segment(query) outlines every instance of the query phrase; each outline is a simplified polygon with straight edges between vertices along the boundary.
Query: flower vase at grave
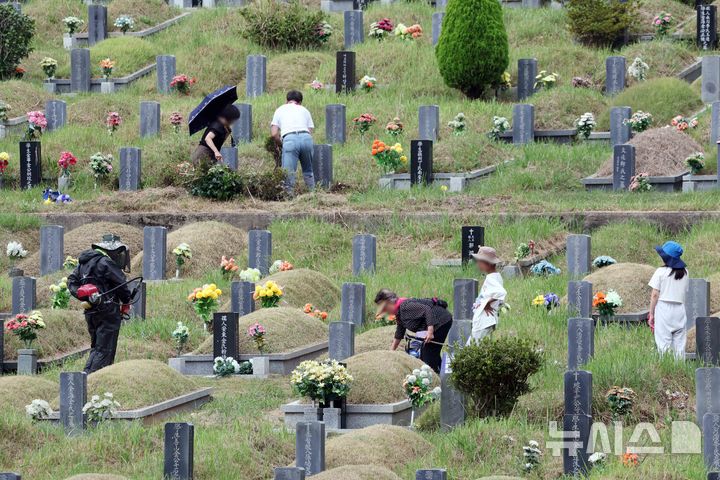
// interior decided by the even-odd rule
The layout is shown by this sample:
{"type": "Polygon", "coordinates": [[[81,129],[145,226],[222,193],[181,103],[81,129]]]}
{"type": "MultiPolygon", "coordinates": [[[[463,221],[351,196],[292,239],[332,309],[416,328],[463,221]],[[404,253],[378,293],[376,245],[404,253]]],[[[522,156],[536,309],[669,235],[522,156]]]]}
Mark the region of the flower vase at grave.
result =
{"type": "Polygon", "coordinates": [[[18,350],[17,369],[17,375],[35,375],[37,371],[37,350],[30,348],[33,341],[24,341],[26,348],[18,350]]]}
{"type": "Polygon", "coordinates": [[[58,190],[63,193],[67,192],[72,186],[72,180],[69,173],[63,172],[58,179],[58,190]]]}

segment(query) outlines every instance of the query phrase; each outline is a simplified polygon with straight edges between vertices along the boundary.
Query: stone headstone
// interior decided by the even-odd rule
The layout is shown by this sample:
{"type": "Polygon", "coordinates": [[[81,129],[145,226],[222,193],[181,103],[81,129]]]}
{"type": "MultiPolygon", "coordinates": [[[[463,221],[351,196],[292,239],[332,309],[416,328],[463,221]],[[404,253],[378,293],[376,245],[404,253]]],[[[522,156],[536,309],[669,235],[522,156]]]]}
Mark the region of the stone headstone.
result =
{"type": "Polygon", "coordinates": [[[305,472],[303,468],[293,467],[278,467],[274,469],[274,480],[305,480],[305,472]]]}
{"type": "Polygon", "coordinates": [[[134,147],[124,147],[120,149],[119,191],[135,191],[141,189],[142,174],[142,152],[140,148],[134,147]]]}
{"type": "Polygon", "coordinates": [[[107,7],[103,5],[95,4],[88,6],[88,43],[90,47],[104,40],[108,37],[107,30],[107,7]]]}
{"type": "Polygon", "coordinates": [[[313,173],[317,186],[324,188],[330,188],[333,184],[333,154],[332,145],[326,144],[315,144],[313,154],[313,173]]]}
{"type": "Polygon", "coordinates": [[[85,48],[76,48],[71,51],[71,84],[70,88],[71,92],[89,92],[90,90],[91,71],[90,50],[85,48]]]}
{"type": "Polygon", "coordinates": [[[63,269],[64,259],[64,227],[57,225],[46,225],[40,227],[40,274],[43,276],[57,271],[63,269]]]}
{"type": "Polygon", "coordinates": [[[21,276],[12,278],[12,315],[27,313],[35,309],[37,305],[36,294],[36,279],[31,277],[21,276]]]}
{"type": "Polygon", "coordinates": [[[342,104],[331,104],[326,106],[325,112],[326,116],[325,129],[326,127],[326,142],[329,144],[344,144],[346,140],[346,107],[342,104]]]}
{"type": "Polygon", "coordinates": [[[143,320],[146,318],[147,306],[147,285],[144,281],[142,282],[137,281],[133,283],[132,288],[136,288],[136,295],[134,299],[134,303],[130,305],[130,313],[129,311],[130,318],[135,318],[143,320]]]}
{"type": "Polygon", "coordinates": [[[592,314],[592,300],[593,294],[592,287],[592,283],[585,281],[570,281],[568,284],[568,306],[569,314],[584,318],[591,318],[592,314]]]}
{"type": "Polygon", "coordinates": [[[473,279],[455,279],[453,283],[454,298],[453,307],[453,320],[472,320],[473,316],[473,304],[478,295],[479,284],[477,280],[473,279]]]}
{"type": "Polygon", "coordinates": [[[255,303],[253,297],[255,287],[255,283],[242,281],[233,281],[231,287],[231,311],[236,313],[240,316],[247,315],[255,311],[255,303]]]}
{"type": "Polygon", "coordinates": [[[173,78],[176,74],[176,57],[173,55],[160,55],[156,57],[156,86],[158,93],[167,94],[171,92],[170,84],[173,78]]]}
{"type": "Polygon", "coordinates": [[[166,423],[164,429],[164,480],[192,480],[194,473],[194,425],[189,423],[166,423]]]}
{"type": "Polygon", "coordinates": [[[470,337],[472,329],[472,320],[454,320],[447,338],[447,348],[442,357],[440,376],[441,381],[440,410],[440,422],[443,430],[448,430],[463,423],[466,415],[465,400],[463,394],[457,390],[451,382],[450,375],[452,372],[451,365],[454,354],[457,348],[462,348],[470,337]]]}
{"type": "Polygon", "coordinates": [[[329,344],[328,349],[329,355],[329,359],[341,362],[354,355],[355,327],[354,323],[342,321],[343,322],[329,322],[329,344]]]}
{"type": "Polygon", "coordinates": [[[428,140],[411,140],[410,165],[410,181],[411,185],[425,185],[433,183],[433,142],[428,140]]]}
{"type": "Polygon", "coordinates": [[[513,144],[518,145],[528,144],[534,142],[534,121],[535,117],[534,112],[534,106],[530,104],[517,104],[513,106],[513,144]]]}
{"type": "Polygon", "coordinates": [[[350,322],[360,327],[364,325],[366,318],[366,287],[364,283],[343,283],[341,293],[341,320],[344,322],[350,322]]]}
{"type": "Polygon", "coordinates": [[[307,476],[311,476],[319,473],[325,470],[325,425],[321,422],[298,422],[296,428],[296,465],[304,469],[307,476]]]}
{"type": "Polygon", "coordinates": [[[594,320],[591,318],[570,318],[568,322],[568,370],[578,370],[590,360],[594,353],[594,320]]]}
{"type": "Polygon", "coordinates": [[[717,6],[706,4],[703,2],[696,6],[696,33],[697,45],[699,49],[704,51],[716,49],[718,44],[717,27],[717,6]]]}
{"type": "Polygon", "coordinates": [[[60,421],[67,436],[75,436],[81,434],[85,428],[85,416],[83,412],[83,407],[87,401],[87,374],[84,372],[60,372],[60,421]]]}
{"type": "Polygon", "coordinates": [[[630,144],[622,144],[613,146],[613,190],[628,190],[630,186],[632,177],[635,176],[635,147],[630,144]]]}
{"type": "Polygon", "coordinates": [[[225,146],[221,148],[221,154],[223,158],[222,163],[227,166],[230,170],[237,171],[238,169],[238,151],[236,147],[225,146]]]}
{"type": "Polygon", "coordinates": [[[231,357],[235,359],[239,359],[239,326],[238,322],[239,316],[237,313],[227,312],[216,312],[213,316],[213,354],[214,358],[220,357],[224,358],[231,357]]]}
{"type": "Polygon", "coordinates": [[[701,317],[707,317],[711,314],[710,309],[710,283],[704,279],[690,278],[689,282],[685,305],[687,317],[687,328],[688,330],[695,326],[695,319],[701,317]]]}
{"type": "Polygon", "coordinates": [[[436,46],[438,42],[442,32],[442,25],[445,14],[445,12],[436,12],[432,14],[432,45],[436,46]]]}
{"type": "Polygon", "coordinates": [[[20,141],[19,146],[20,172],[20,185],[21,189],[29,189],[39,185],[42,181],[41,172],[41,142],[37,141],[20,141]]]}
{"type": "Polygon", "coordinates": [[[419,140],[429,140],[435,143],[438,139],[438,135],[440,127],[440,107],[437,105],[420,105],[418,114],[419,122],[419,140]]]}
{"type": "Polygon", "coordinates": [[[67,103],[61,100],[50,100],[45,103],[45,113],[47,121],[47,125],[46,132],[52,132],[60,129],[65,126],[67,118],[67,103]]]}
{"type": "Polygon", "coordinates": [[[573,415],[567,414],[563,416],[563,428],[562,430],[565,434],[564,441],[566,448],[563,448],[563,468],[566,475],[576,477],[585,476],[590,469],[588,447],[591,425],[592,421],[590,416],[581,414],[573,415]]]}
{"type": "Polygon", "coordinates": [[[161,110],[160,103],[156,102],[149,102],[145,101],[140,103],[140,137],[149,137],[158,135],[160,133],[161,123],[161,110]]]}
{"type": "Polygon", "coordinates": [[[159,226],[146,226],[143,231],[144,235],[143,246],[143,257],[142,261],[143,267],[143,276],[146,281],[164,280],[166,276],[167,233],[167,228],[159,226]]]}
{"type": "Polygon", "coordinates": [[[695,319],[696,325],[696,344],[697,360],[706,365],[720,366],[720,318],[714,317],[699,317],[695,319]]]}
{"type": "Polygon", "coordinates": [[[715,471],[720,470],[720,414],[714,413],[706,413],[703,418],[702,425],[703,451],[704,462],[707,469],[715,471]]]}
{"type": "Polygon", "coordinates": [[[336,55],[336,93],[349,93],[355,90],[357,86],[356,67],[356,59],[355,52],[351,51],[338,51],[336,55]]]}
{"type": "Polygon", "coordinates": [[[461,255],[462,263],[465,264],[472,260],[471,254],[477,253],[479,247],[484,246],[484,227],[480,226],[463,226],[461,229],[461,255]]]}
{"type": "Polygon", "coordinates": [[[352,274],[356,276],[366,273],[375,273],[376,269],[376,238],[374,235],[364,234],[357,234],[353,239],[352,249],[353,255],[352,274]]]}
{"type": "Polygon", "coordinates": [[[565,415],[592,415],[592,373],[587,371],[579,370],[566,371],[564,375],[564,409],[565,415]]]}
{"type": "Polygon", "coordinates": [[[240,117],[232,126],[232,136],[235,144],[248,143],[252,142],[253,135],[252,134],[252,105],[247,103],[236,103],[235,105],[238,109],[240,113],[240,117]]]}
{"type": "Polygon", "coordinates": [[[711,413],[720,414],[720,395],[717,394],[720,389],[720,368],[714,367],[708,367],[706,368],[697,368],[695,372],[696,398],[696,421],[700,426],[705,413],[711,413]]]}
{"type": "Polygon", "coordinates": [[[354,45],[364,43],[364,35],[363,14],[362,10],[350,10],[344,12],[344,48],[349,51],[354,45]]]}
{"type": "Polygon", "coordinates": [[[268,275],[270,266],[272,261],[272,235],[270,231],[264,230],[251,230],[249,233],[249,267],[258,269],[263,276],[268,275]]]}
{"type": "Polygon", "coordinates": [[[606,95],[614,95],[624,90],[626,81],[625,77],[626,73],[626,59],[622,56],[611,56],[606,58],[606,68],[605,91],[606,95]]]}
{"type": "MultiPolygon", "coordinates": [[[[0,480],[22,480],[22,478],[20,474],[11,472],[0,472],[0,480]]],[[[19,4],[15,4],[13,5],[18,5],[19,7],[19,4]]]]}
{"type": "Polygon", "coordinates": [[[707,480],[720,480],[720,472],[708,472],[707,476],[707,480]]]}
{"type": "Polygon", "coordinates": [[[631,135],[631,130],[630,126],[625,124],[624,121],[630,119],[632,115],[632,107],[624,106],[619,107],[612,107],[610,110],[610,130],[611,146],[624,144],[630,141],[631,135]]]}
{"type": "Polygon", "coordinates": [[[712,102],[711,111],[711,117],[710,140],[710,144],[716,144],[720,138],[720,101],[712,102]]]}
{"type": "Polygon", "coordinates": [[[422,469],[420,470],[416,470],[415,480],[447,480],[448,478],[447,471],[444,469],[422,469]]]}
{"type": "Polygon", "coordinates": [[[263,95],[267,89],[267,57],[263,55],[250,55],[247,57],[246,70],[246,97],[253,98],[263,95]]]}
{"type": "Polygon", "coordinates": [[[592,261],[591,254],[591,236],[582,234],[574,234],[568,236],[566,242],[566,252],[568,267],[568,274],[572,277],[582,277],[590,273],[592,261]]]}
{"type": "Polygon", "coordinates": [[[704,103],[711,103],[716,101],[720,101],[720,56],[702,56],[702,63],[701,97],[704,103]]]}
{"type": "Polygon", "coordinates": [[[518,97],[518,101],[522,101],[525,100],[534,94],[535,88],[535,81],[537,74],[537,60],[533,58],[528,59],[518,59],[518,82],[517,87],[518,97]]]}

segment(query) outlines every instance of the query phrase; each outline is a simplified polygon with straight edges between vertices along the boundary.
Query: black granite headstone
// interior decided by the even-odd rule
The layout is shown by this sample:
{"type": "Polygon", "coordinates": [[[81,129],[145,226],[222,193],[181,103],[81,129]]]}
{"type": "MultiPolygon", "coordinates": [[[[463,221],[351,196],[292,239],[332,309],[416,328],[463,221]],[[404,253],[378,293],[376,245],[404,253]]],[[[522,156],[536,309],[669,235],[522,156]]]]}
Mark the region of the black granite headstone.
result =
{"type": "Polygon", "coordinates": [[[588,447],[592,420],[590,416],[581,414],[575,415],[563,415],[563,430],[565,434],[564,442],[567,448],[563,448],[563,463],[565,475],[574,476],[585,476],[590,469],[588,447]]]}
{"type": "Polygon", "coordinates": [[[484,246],[484,227],[480,226],[463,226],[461,230],[462,246],[461,255],[463,265],[472,260],[471,254],[477,253],[479,247],[484,246]]]}
{"type": "Polygon", "coordinates": [[[577,370],[588,362],[594,354],[594,320],[590,318],[570,318],[568,322],[568,370],[577,370]]]}
{"type": "Polygon", "coordinates": [[[332,145],[326,144],[314,144],[313,161],[313,173],[315,180],[317,186],[328,189],[333,186],[333,154],[332,145]]]}
{"type": "Polygon", "coordinates": [[[194,468],[194,428],[193,424],[187,423],[166,423],[164,430],[164,480],[192,480],[194,468]]]}
{"type": "Polygon", "coordinates": [[[353,266],[352,270],[355,277],[364,273],[374,273],[376,269],[376,247],[377,241],[375,235],[363,234],[357,234],[353,239],[352,251],[353,253],[353,266]]]}
{"type": "Polygon", "coordinates": [[[355,331],[355,324],[350,322],[329,322],[329,344],[328,349],[329,355],[329,359],[333,360],[342,361],[354,355],[355,331]]]}
{"type": "Polygon", "coordinates": [[[231,311],[236,313],[240,316],[247,315],[255,311],[255,303],[253,296],[255,289],[255,283],[242,281],[233,281],[231,287],[231,311]]]}
{"type": "Polygon", "coordinates": [[[278,467],[274,469],[274,480],[305,480],[305,472],[303,468],[295,467],[278,467]]]}
{"type": "Polygon", "coordinates": [[[564,375],[564,408],[565,415],[592,415],[592,373],[587,371],[577,370],[566,371],[564,375]]]}
{"type": "Polygon", "coordinates": [[[410,174],[410,181],[411,185],[416,185],[431,184],[433,181],[433,142],[428,140],[411,140],[411,147],[410,174]]]}
{"type": "Polygon", "coordinates": [[[720,395],[717,394],[720,392],[720,368],[716,367],[706,367],[702,368],[697,368],[695,372],[696,398],[696,421],[700,426],[705,413],[711,413],[720,414],[720,395]]]}
{"type": "Polygon", "coordinates": [[[142,152],[140,148],[134,147],[122,147],[120,151],[119,191],[134,191],[141,188],[142,152]]]}
{"type": "Polygon", "coordinates": [[[585,281],[568,281],[568,311],[569,315],[576,316],[582,318],[591,318],[592,312],[592,299],[593,295],[592,290],[592,283],[585,281]]]}
{"type": "Polygon", "coordinates": [[[720,414],[712,413],[706,413],[703,418],[702,427],[703,449],[703,454],[705,466],[708,471],[715,471],[720,470],[720,414]]]}
{"type": "Polygon", "coordinates": [[[296,465],[304,468],[307,476],[311,476],[319,473],[325,470],[325,425],[321,422],[298,422],[296,426],[296,465]]]}
{"type": "Polygon", "coordinates": [[[415,480],[448,480],[447,470],[443,469],[423,469],[419,470],[416,470],[415,480]]]}
{"type": "Polygon", "coordinates": [[[712,50],[716,49],[718,44],[717,27],[717,7],[714,5],[708,5],[702,4],[697,6],[696,11],[696,23],[697,45],[700,50],[712,50]]]}
{"type": "Polygon", "coordinates": [[[159,280],[164,280],[166,276],[167,227],[144,226],[143,257],[142,261],[143,267],[143,276],[146,281],[159,280]]]}
{"type": "Polygon", "coordinates": [[[613,190],[628,190],[631,184],[632,177],[635,176],[635,147],[630,144],[614,145],[613,164],[613,190]]]}
{"type": "Polygon", "coordinates": [[[272,259],[272,235],[270,231],[264,230],[251,230],[249,233],[249,243],[248,247],[249,251],[249,267],[259,269],[262,275],[268,275],[272,259]]]}
{"type": "Polygon", "coordinates": [[[64,428],[66,435],[71,436],[80,435],[85,428],[85,416],[82,409],[87,401],[87,374],[84,372],[60,372],[60,421],[64,428]]]}
{"type": "Polygon", "coordinates": [[[336,93],[349,93],[355,90],[357,85],[356,72],[356,61],[355,52],[351,51],[338,51],[336,55],[336,93]]]}
{"type": "Polygon", "coordinates": [[[714,317],[698,317],[696,320],[696,345],[697,359],[703,364],[707,365],[720,366],[720,318],[714,317]]]}
{"type": "Polygon", "coordinates": [[[20,172],[20,185],[21,189],[30,189],[40,184],[42,180],[41,175],[41,143],[38,141],[20,141],[19,146],[20,172]]]}
{"type": "Polygon", "coordinates": [[[46,275],[61,270],[63,267],[65,257],[64,252],[64,227],[57,225],[44,225],[40,227],[40,275],[46,275]]]}
{"type": "Polygon", "coordinates": [[[350,322],[360,327],[365,323],[366,317],[366,287],[364,283],[354,283],[348,282],[343,284],[341,294],[341,320],[344,322],[350,322]]]}
{"type": "Polygon", "coordinates": [[[454,292],[453,299],[453,320],[472,320],[473,316],[473,304],[478,295],[478,281],[474,279],[455,279],[453,283],[453,288],[454,292]]]}
{"type": "Polygon", "coordinates": [[[37,305],[36,294],[36,279],[31,277],[21,276],[12,278],[12,306],[11,311],[13,315],[24,313],[27,313],[35,309],[37,305]]]}
{"type": "Polygon", "coordinates": [[[239,316],[237,313],[229,312],[216,312],[213,316],[213,355],[215,358],[219,357],[224,358],[231,357],[238,360],[239,354],[239,326],[238,322],[239,316]]]}

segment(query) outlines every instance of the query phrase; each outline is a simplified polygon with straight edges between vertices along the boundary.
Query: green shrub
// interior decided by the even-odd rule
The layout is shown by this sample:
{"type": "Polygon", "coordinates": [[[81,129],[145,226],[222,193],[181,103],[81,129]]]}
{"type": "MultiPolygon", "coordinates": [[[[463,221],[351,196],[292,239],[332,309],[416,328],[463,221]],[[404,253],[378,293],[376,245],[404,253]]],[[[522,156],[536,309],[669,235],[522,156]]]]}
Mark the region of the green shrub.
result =
{"type": "Polygon", "coordinates": [[[323,12],[305,7],[296,0],[290,3],[278,2],[274,0],[262,0],[242,10],[241,14],[245,20],[244,37],[253,42],[267,48],[283,50],[290,50],[314,47],[321,45],[324,41],[319,32],[319,28],[325,20],[325,16],[323,12]]]}
{"type": "Polygon", "coordinates": [[[635,21],[639,10],[639,0],[622,1],[618,0],[570,0],[566,5],[569,28],[578,40],[589,45],[606,46],[611,45],[621,37],[624,31],[630,27],[635,21]]]}
{"type": "Polygon", "coordinates": [[[451,380],[457,389],[466,395],[474,414],[481,417],[494,416],[506,416],[511,413],[519,397],[531,391],[528,381],[530,376],[538,372],[543,365],[544,357],[533,341],[514,337],[500,337],[496,338],[486,338],[478,344],[470,345],[458,350],[451,365],[452,369],[451,380]]]}
{"type": "Polygon", "coordinates": [[[445,82],[449,87],[458,89],[472,99],[480,98],[487,88],[499,84],[509,62],[509,51],[507,35],[503,21],[503,16],[500,4],[497,0],[454,0],[448,3],[442,27],[442,33],[435,51],[440,72],[445,82]]]}
{"type": "Polygon", "coordinates": [[[16,76],[16,69],[19,65],[22,59],[28,56],[33,50],[31,43],[35,30],[35,24],[34,20],[27,16],[17,12],[12,5],[7,3],[0,6],[0,46],[0,80],[5,80],[16,76]]]}
{"type": "Polygon", "coordinates": [[[268,201],[282,200],[285,196],[284,183],[286,177],[283,169],[274,169],[267,171],[253,173],[249,172],[238,172],[231,170],[225,165],[216,164],[209,167],[205,165],[198,167],[195,178],[190,182],[189,190],[192,195],[220,201],[228,201],[240,196],[250,196],[254,199],[268,201]]]}

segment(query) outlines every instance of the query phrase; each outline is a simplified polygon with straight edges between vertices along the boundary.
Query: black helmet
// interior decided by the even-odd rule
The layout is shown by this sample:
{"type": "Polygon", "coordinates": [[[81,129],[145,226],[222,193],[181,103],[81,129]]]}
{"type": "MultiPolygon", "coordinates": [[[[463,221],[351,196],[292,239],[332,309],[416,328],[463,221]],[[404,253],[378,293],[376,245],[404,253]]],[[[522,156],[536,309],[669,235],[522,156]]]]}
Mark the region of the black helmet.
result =
{"type": "Polygon", "coordinates": [[[130,253],[128,247],[122,243],[119,236],[112,234],[104,234],[101,242],[92,244],[91,248],[102,250],[115,264],[126,272],[130,272],[130,253]]]}

